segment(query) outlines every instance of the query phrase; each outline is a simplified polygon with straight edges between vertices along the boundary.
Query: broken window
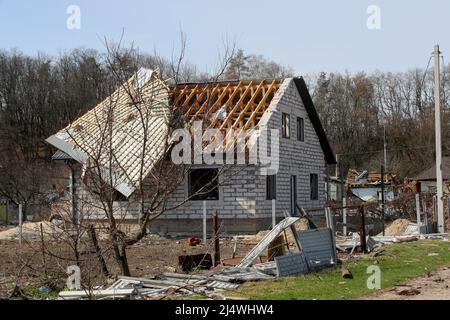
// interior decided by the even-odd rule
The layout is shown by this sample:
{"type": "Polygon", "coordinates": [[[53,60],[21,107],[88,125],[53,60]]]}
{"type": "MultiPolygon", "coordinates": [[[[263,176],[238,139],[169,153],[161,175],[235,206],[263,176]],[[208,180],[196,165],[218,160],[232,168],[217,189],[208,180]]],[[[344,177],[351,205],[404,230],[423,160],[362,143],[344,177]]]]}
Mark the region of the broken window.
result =
{"type": "Polygon", "coordinates": [[[218,175],[218,169],[203,168],[201,169],[194,169],[189,172],[188,180],[188,185],[189,197],[191,197],[191,200],[219,200],[218,175]]]}
{"type": "Polygon", "coordinates": [[[266,177],[266,199],[268,200],[272,200],[276,199],[276,175],[269,175],[267,176],[266,177]]]}
{"type": "Polygon", "coordinates": [[[302,141],[304,141],[304,119],[299,117],[297,117],[297,140],[302,141]]]}
{"type": "Polygon", "coordinates": [[[289,114],[283,113],[282,114],[282,137],[285,138],[289,138],[290,136],[290,118],[289,114]]]}
{"type": "Polygon", "coordinates": [[[310,199],[313,200],[318,200],[318,175],[316,174],[310,174],[310,199]]]}

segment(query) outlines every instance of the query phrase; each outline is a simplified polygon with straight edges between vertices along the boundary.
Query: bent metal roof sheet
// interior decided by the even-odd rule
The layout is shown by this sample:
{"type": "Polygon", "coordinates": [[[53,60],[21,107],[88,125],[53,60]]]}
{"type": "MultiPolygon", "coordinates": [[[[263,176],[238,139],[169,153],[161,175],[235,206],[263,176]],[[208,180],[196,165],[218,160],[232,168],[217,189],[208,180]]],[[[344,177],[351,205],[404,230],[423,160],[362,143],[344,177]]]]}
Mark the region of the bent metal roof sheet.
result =
{"type": "Polygon", "coordinates": [[[113,174],[112,180],[114,188],[125,196],[130,196],[139,185],[141,178],[141,165],[142,153],[144,152],[144,163],[142,179],[148,175],[155,164],[165,152],[168,129],[169,113],[169,89],[151,69],[141,69],[109,97],[54,135],[49,137],[46,141],[86,166],[92,165],[92,159],[99,159],[94,162],[102,166],[105,179],[111,167],[113,174]],[[145,126],[148,126],[147,139],[144,138],[145,126]],[[113,152],[109,152],[109,141],[113,152]],[[143,101],[132,101],[136,99],[142,99],[143,101]]]}

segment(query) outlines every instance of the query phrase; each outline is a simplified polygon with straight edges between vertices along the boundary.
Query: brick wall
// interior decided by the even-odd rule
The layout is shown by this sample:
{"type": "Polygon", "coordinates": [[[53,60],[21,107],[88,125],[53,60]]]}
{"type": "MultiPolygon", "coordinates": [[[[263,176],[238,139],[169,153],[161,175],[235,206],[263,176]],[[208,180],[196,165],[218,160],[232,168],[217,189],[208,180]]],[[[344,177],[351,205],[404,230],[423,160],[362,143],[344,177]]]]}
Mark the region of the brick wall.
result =
{"type": "MultiPolygon", "coordinates": [[[[282,84],[279,91],[272,101],[269,110],[270,115],[265,120],[267,129],[280,129],[280,166],[277,175],[277,190],[276,209],[278,220],[283,216],[283,210],[290,211],[290,177],[294,174],[297,178],[297,202],[301,207],[308,208],[319,208],[324,206],[326,198],[325,187],[326,176],[325,171],[326,166],[323,152],[321,148],[319,140],[305,109],[301,98],[292,79],[286,79],[282,84]],[[318,174],[319,178],[319,196],[318,200],[310,200],[310,174],[318,174]],[[283,138],[281,133],[282,119],[282,113],[286,113],[290,115],[290,139],[283,138]],[[296,117],[300,117],[304,119],[304,141],[297,141],[297,128],[296,117]]],[[[256,175],[256,190],[258,190],[257,205],[257,217],[271,217],[272,213],[272,205],[270,200],[266,200],[266,177],[262,175],[256,175]]]]}

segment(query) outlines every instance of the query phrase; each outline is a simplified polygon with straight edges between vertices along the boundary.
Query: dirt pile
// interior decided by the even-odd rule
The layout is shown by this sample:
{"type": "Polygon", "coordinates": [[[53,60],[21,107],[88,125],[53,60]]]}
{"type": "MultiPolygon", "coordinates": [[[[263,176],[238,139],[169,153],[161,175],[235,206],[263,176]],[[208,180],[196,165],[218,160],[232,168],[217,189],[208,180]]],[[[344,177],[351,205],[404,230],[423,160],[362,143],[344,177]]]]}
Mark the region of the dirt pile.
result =
{"type": "Polygon", "coordinates": [[[404,234],[406,230],[406,229],[410,223],[410,221],[406,219],[397,219],[387,226],[385,230],[385,235],[388,236],[399,236],[404,234]]]}
{"type": "MultiPolygon", "coordinates": [[[[63,231],[59,228],[53,224],[49,222],[25,222],[22,227],[22,233],[23,239],[28,239],[33,240],[41,238],[41,230],[40,226],[42,223],[42,232],[44,237],[48,237],[57,235],[62,233],[63,231]]],[[[15,240],[19,239],[19,234],[20,230],[18,226],[0,232],[0,240],[15,240]]]]}
{"type": "MultiPolygon", "coordinates": [[[[308,230],[309,226],[308,225],[308,221],[306,218],[302,218],[294,224],[295,228],[298,230],[308,230]]],[[[270,231],[271,230],[265,230],[257,233],[254,237],[250,239],[250,242],[256,242],[256,243],[262,240],[270,231]]],[[[295,240],[289,228],[286,231],[287,238],[289,243],[293,243],[296,241],[295,240]]]]}

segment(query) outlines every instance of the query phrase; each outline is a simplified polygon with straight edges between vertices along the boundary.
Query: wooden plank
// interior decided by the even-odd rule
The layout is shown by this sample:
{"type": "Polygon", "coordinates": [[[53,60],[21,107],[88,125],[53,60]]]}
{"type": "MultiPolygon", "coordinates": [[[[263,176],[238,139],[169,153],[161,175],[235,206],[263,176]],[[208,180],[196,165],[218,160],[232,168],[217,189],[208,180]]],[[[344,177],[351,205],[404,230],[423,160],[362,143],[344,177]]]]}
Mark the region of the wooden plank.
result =
{"type": "Polygon", "coordinates": [[[206,100],[207,102],[209,98],[208,96],[209,94],[209,90],[211,86],[212,85],[208,84],[202,88],[200,92],[198,90],[196,93],[198,95],[200,93],[200,95],[196,97],[196,100],[194,102],[184,114],[185,118],[187,118],[190,114],[192,112],[197,108],[200,108],[200,106],[199,102],[203,97],[205,94],[207,95],[206,100]]]}
{"type": "MultiPolygon", "coordinates": [[[[224,104],[228,107],[229,106],[231,106],[232,102],[238,93],[241,92],[242,88],[242,81],[240,81],[236,87],[235,86],[234,90],[227,100],[224,104]]],[[[212,128],[215,126],[219,119],[217,118],[215,118],[212,122],[210,126],[207,128],[212,128]]]]}
{"type": "MultiPolygon", "coordinates": [[[[230,112],[226,119],[224,121],[220,128],[221,130],[225,128],[228,124],[230,120],[236,111],[240,108],[243,103],[243,101],[248,94],[251,90],[252,84],[253,86],[253,81],[250,81],[249,85],[246,88],[244,92],[241,96],[239,100],[234,107],[230,112]]],[[[231,101],[233,100],[228,100],[231,101]]]]}
{"type": "Polygon", "coordinates": [[[254,120],[263,106],[265,105],[265,103],[275,87],[276,83],[276,80],[274,80],[269,87],[266,92],[262,99],[256,108],[250,116],[250,118],[249,118],[244,126],[244,129],[247,129],[252,121],[254,121],[254,120]]]}
{"type": "MultiPolygon", "coordinates": [[[[205,116],[206,119],[216,108],[221,106],[222,101],[230,89],[230,84],[227,84],[227,85],[223,90],[218,98],[214,103],[208,110],[205,116]]],[[[216,120],[218,119],[213,119],[216,120]]]]}
{"type": "Polygon", "coordinates": [[[244,108],[240,113],[238,118],[236,120],[232,126],[233,130],[234,129],[239,125],[237,124],[243,124],[242,119],[243,121],[244,113],[246,112],[252,107],[253,107],[254,102],[260,91],[261,91],[265,84],[264,81],[261,81],[261,82],[256,89],[251,97],[251,98],[244,108]]]}
{"type": "Polygon", "coordinates": [[[185,93],[188,89],[188,85],[186,85],[180,92],[174,102],[174,106],[178,106],[178,104],[183,96],[184,96],[185,93]]]}
{"type": "MultiPolygon", "coordinates": [[[[215,93],[220,86],[220,84],[217,84],[215,88],[212,90],[210,95],[197,111],[193,117],[195,119],[206,107],[213,97],[215,93]]],[[[206,90],[208,90],[207,88],[206,90]]]]}
{"type": "Polygon", "coordinates": [[[187,107],[188,103],[193,97],[195,95],[199,88],[199,85],[196,85],[189,94],[185,101],[182,103],[182,107],[184,108],[187,107]]]}

